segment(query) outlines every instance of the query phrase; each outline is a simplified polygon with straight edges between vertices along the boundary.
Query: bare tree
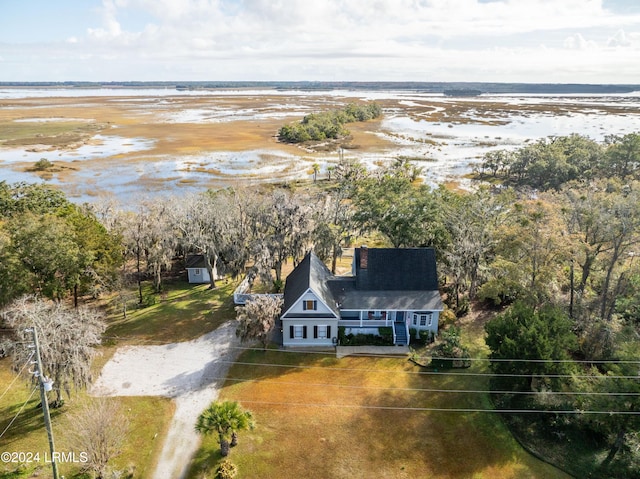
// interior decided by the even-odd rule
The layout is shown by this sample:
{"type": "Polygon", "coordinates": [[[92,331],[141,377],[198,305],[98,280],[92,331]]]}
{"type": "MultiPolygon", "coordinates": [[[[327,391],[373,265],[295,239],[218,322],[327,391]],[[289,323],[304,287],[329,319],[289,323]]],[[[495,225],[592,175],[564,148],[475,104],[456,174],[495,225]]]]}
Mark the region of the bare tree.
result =
{"type": "Polygon", "coordinates": [[[62,401],[62,391],[70,395],[72,385],[76,388],[86,387],[92,380],[90,366],[95,353],[94,346],[100,344],[102,334],[106,328],[106,324],[98,311],[84,307],[70,308],[62,303],[48,301],[32,296],[26,296],[12,302],[2,313],[10,327],[14,328],[18,339],[13,348],[14,363],[21,366],[26,362],[31,352],[26,346],[29,340],[25,329],[35,326],[38,330],[41,356],[45,375],[53,380],[58,404],[62,401]]]}
{"type": "Polygon", "coordinates": [[[109,461],[121,454],[129,429],[129,420],[123,413],[120,403],[112,398],[96,398],[85,404],[69,416],[67,432],[70,443],[75,450],[81,451],[86,455],[83,470],[91,473],[94,478],[105,478],[109,472],[109,461]]]}
{"type": "Polygon", "coordinates": [[[252,299],[248,300],[245,305],[236,307],[237,317],[239,324],[235,334],[244,342],[258,339],[266,350],[269,336],[275,325],[276,321],[280,314],[283,302],[282,298],[270,295],[255,295],[252,299]]]}
{"type": "Polygon", "coordinates": [[[142,261],[144,257],[145,243],[145,238],[149,224],[149,215],[142,201],[140,201],[135,212],[125,211],[121,211],[117,222],[122,233],[123,241],[125,248],[125,255],[131,257],[135,260],[136,268],[136,277],[138,288],[139,303],[142,304],[143,300],[142,287],[142,261]]]}

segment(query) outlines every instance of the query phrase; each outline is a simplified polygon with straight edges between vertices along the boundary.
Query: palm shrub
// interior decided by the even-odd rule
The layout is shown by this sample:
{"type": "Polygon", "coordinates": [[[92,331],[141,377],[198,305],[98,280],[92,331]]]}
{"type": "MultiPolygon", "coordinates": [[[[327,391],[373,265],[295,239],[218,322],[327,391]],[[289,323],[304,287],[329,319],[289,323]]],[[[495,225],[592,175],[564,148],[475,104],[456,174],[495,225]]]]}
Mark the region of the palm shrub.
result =
{"type": "Polygon", "coordinates": [[[234,445],[237,444],[237,432],[242,430],[251,429],[255,426],[251,411],[244,411],[236,401],[224,401],[222,402],[215,402],[202,412],[198,418],[195,428],[198,433],[205,435],[217,433],[220,446],[221,455],[225,457],[229,454],[230,440],[233,436],[234,445]]]}

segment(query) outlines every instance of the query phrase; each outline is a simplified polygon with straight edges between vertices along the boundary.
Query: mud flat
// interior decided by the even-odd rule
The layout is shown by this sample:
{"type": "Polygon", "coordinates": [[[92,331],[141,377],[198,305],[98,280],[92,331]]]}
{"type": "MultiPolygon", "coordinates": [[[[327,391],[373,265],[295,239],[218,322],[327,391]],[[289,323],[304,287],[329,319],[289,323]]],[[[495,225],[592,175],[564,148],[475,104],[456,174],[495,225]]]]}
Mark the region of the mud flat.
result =
{"type": "Polygon", "coordinates": [[[422,165],[426,182],[459,181],[487,151],[494,149],[511,149],[544,137],[579,133],[601,141],[607,135],[640,131],[640,95],[486,95],[470,98],[456,98],[406,91],[333,90],[317,92],[267,89],[223,90],[184,92],[171,89],[107,90],[41,90],[1,89],[0,94],[0,181],[47,181],[58,186],[80,202],[100,196],[126,197],[222,187],[240,183],[275,182],[310,178],[311,164],[321,164],[320,178],[326,175],[326,167],[338,161],[337,147],[343,147],[346,155],[357,157],[371,169],[402,156],[422,165]],[[383,119],[348,125],[351,136],[338,143],[297,146],[277,142],[276,134],[281,125],[301,119],[305,114],[331,109],[362,101],[377,101],[383,108],[383,119]],[[34,163],[44,158],[56,166],[48,171],[33,171],[34,163]]]}

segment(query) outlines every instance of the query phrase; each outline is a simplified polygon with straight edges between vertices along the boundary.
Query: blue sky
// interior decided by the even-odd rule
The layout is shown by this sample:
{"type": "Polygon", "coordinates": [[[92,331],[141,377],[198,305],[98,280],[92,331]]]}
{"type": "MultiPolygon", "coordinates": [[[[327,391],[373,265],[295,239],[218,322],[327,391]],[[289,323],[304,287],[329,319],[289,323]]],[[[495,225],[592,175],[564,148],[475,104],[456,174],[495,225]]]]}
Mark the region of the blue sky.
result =
{"type": "Polygon", "coordinates": [[[78,80],[101,81],[136,80],[256,80],[466,81],[585,83],[640,83],[640,0],[48,0],[0,0],[0,81],[55,81],[78,80]]]}

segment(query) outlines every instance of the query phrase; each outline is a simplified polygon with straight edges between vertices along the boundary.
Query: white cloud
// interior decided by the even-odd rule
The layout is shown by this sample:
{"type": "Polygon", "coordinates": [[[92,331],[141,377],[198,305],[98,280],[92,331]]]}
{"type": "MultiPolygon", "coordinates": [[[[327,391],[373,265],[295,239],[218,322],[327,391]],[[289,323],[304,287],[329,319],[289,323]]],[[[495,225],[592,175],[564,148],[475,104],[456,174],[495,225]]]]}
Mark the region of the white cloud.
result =
{"type": "Polygon", "coordinates": [[[296,79],[427,80],[553,81],[575,75],[575,81],[629,82],[631,78],[640,78],[640,66],[634,49],[640,44],[640,15],[618,15],[604,8],[601,0],[499,0],[487,3],[473,0],[102,0],[97,23],[86,26],[86,37],[70,36],[64,45],[41,46],[40,55],[45,59],[47,49],[55,49],[57,61],[69,72],[65,79],[90,71],[96,80],[115,79],[296,79]],[[96,63],[89,68],[75,63],[79,55],[90,56],[96,63]],[[609,61],[603,54],[615,48],[618,53],[609,61]],[[610,70],[614,60],[617,70],[610,70]],[[585,79],[581,72],[593,76],[585,79]]]}
{"type": "Polygon", "coordinates": [[[592,50],[597,48],[597,44],[593,41],[589,41],[584,38],[582,34],[576,33],[566,38],[564,42],[564,48],[574,50],[592,50]]]}
{"type": "Polygon", "coordinates": [[[631,38],[625,34],[624,30],[618,30],[615,35],[609,38],[607,45],[611,47],[627,47],[632,45],[631,38]]]}

